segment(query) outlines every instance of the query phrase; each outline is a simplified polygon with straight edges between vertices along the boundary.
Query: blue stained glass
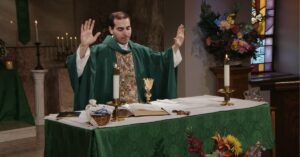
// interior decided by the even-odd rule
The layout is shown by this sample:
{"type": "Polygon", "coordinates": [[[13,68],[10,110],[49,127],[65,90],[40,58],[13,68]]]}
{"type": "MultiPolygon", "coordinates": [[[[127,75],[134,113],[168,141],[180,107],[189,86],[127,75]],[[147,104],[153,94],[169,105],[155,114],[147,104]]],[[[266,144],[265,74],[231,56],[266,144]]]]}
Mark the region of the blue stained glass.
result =
{"type": "Polygon", "coordinates": [[[274,16],[274,12],[276,11],[273,10],[267,10],[266,16],[270,17],[268,16],[274,16]]]}
{"type": "Polygon", "coordinates": [[[251,58],[251,64],[255,64],[264,63],[265,59],[264,60],[265,56],[265,47],[260,47],[256,49],[257,53],[256,54],[256,60],[253,58],[251,58]]]}

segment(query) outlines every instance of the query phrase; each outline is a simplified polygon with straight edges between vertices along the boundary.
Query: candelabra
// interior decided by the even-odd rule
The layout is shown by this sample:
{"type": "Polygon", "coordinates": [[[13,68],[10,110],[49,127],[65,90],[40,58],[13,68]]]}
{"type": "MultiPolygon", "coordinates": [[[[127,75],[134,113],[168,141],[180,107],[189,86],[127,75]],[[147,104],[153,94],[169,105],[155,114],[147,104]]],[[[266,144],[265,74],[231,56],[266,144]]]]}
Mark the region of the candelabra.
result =
{"type": "Polygon", "coordinates": [[[36,65],[35,70],[43,70],[44,69],[41,64],[40,61],[40,44],[42,43],[38,42],[35,42],[36,48],[37,63],[37,67],[36,65]]]}
{"type": "Polygon", "coordinates": [[[71,55],[78,45],[77,44],[77,38],[76,36],[72,37],[72,35],[70,38],[68,33],[66,33],[64,38],[64,36],[57,36],[57,60],[60,61],[65,61],[68,55],[71,55]]]}

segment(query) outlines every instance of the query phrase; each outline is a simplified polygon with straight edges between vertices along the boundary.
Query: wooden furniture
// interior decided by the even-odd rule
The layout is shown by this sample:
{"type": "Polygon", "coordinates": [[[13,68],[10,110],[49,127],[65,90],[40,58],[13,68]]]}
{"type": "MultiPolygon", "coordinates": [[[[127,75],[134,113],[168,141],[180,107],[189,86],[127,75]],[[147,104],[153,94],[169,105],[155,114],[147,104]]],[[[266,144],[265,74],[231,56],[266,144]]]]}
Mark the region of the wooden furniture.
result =
{"type": "MultiPolygon", "coordinates": [[[[251,67],[241,66],[231,66],[230,69],[230,87],[236,91],[232,93],[232,97],[237,98],[239,98],[244,99],[243,92],[248,89],[248,82],[249,74],[251,71],[251,67]]],[[[217,81],[216,88],[217,90],[221,88],[224,88],[224,67],[222,66],[218,66],[216,67],[212,67],[211,70],[216,76],[217,81]]],[[[224,96],[223,95],[217,92],[216,94],[220,96],[224,96]]]]}
{"type": "Polygon", "coordinates": [[[274,87],[271,91],[271,105],[277,108],[276,119],[276,125],[275,123],[276,129],[275,134],[276,134],[275,138],[276,144],[276,153],[278,157],[288,156],[295,157],[299,156],[299,91],[300,81],[288,81],[284,82],[278,82],[274,83],[274,87]]]}
{"type": "Polygon", "coordinates": [[[271,114],[275,114],[275,125],[272,126],[275,127],[276,154],[277,157],[290,156],[299,156],[299,93],[300,79],[299,75],[284,73],[279,73],[273,72],[271,73],[266,73],[262,74],[252,75],[249,84],[252,86],[257,86],[261,88],[261,90],[270,90],[271,106],[276,109],[271,114]]]}

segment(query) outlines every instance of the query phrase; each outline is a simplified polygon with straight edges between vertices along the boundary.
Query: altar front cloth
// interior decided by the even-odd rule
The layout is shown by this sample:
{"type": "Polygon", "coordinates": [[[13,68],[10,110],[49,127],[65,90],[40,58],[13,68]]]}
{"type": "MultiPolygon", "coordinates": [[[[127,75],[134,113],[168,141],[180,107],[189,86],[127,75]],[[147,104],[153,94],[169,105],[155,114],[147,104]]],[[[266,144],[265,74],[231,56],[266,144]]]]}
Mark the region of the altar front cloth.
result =
{"type": "Polygon", "coordinates": [[[266,148],[271,149],[274,143],[274,138],[271,123],[270,106],[264,102],[258,102],[235,99],[231,99],[235,106],[220,106],[223,97],[209,96],[205,96],[201,96],[185,98],[180,98],[171,100],[154,102],[153,105],[162,105],[168,111],[178,108],[191,112],[191,116],[179,116],[173,113],[168,116],[136,117],[132,117],[120,122],[110,122],[106,127],[95,127],[81,123],[75,119],[66,119],[56,120],[53,115],[46,117],[45,128],[45,157],[56,156],[101,157],[111,156],[116,157],[132,156],[134,157],[147,156],[145,157],[157,156],[157,154],[164,154],[171,157],[176,157],[189,156],[187,149],[188,145],[186,141],[186,136],[185,132],[187,128],[191,128],[195,136],[203,141],[203,148],[205,152],[210,153],[213,151],[213,140],[210,138],[217,132],[223,135],[231,134],[238,138],[241,142],[244,150],[258,141],[266,148]]]}

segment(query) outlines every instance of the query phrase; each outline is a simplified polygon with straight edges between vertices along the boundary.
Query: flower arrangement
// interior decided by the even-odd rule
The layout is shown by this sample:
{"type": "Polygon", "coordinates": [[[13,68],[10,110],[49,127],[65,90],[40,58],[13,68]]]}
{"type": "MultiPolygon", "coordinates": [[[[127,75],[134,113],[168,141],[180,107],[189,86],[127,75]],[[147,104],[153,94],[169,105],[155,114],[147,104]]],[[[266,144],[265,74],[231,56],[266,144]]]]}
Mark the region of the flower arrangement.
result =
{"type": "MultiPolygon", "coordinates": [[[[211,154],[207,154],[202,150],[203,142],[194,136],[191,130],[192,129],[187,129],[186,133],[187,133],[188,152],[191,154],[201,157],[228,157],[239,156],[243,152],[241,143],[237,138],[232,135],[228,135],[223,137],[218,133],[217,133],[211,138],[214,140],[215,146],[215,151],[211,154]]],[[[266,150],[265,149],[258,141],[257,143],[246,150],[244,157],[261,157],[262,151],[266,150]]]]}
{"type": "MultiPolygon", "coordinates": [[[[200,16],[201,20],[198,24],[203,35],[204,42],[206,50],[210,53],[214,55],[215,59],[218,61],[223,61],[226,53],[231,60],[234,60],[248,58],[252,57],[256,60],[256,50],[260,45],[259,35],[257,30],[258,26],[258,22],[262,18],[258,19],[252,20],[252,24],[246,24],[237,22],[236,18],[238,14],[238,7],[235,7],[232,12],[228,14],[224,14],[224,17],[221,17],[221,15],[212,11],[211,6],[204,1],[203,0],[201,7],[201,14],[200,16]]],[[[254,18],[259,17],[258,15],[254,18]]]]}
{"type": "Polygon", "coordinates": [[[215,154],[218,154],[218,156],[230,157],[234,155],[234,156],[238,156],[241,152],[242,153],[241,143],[240,142],[237,138],[230,134],[224,137],[221,137],[219,133],[217,133],[211,138],[213,138],[215,142],[216,152],[215,154]]]}

